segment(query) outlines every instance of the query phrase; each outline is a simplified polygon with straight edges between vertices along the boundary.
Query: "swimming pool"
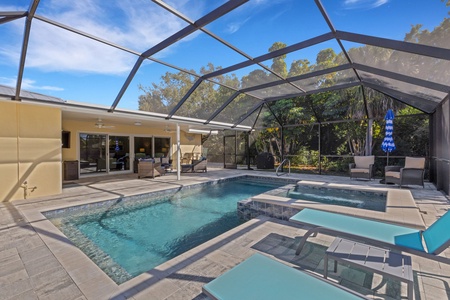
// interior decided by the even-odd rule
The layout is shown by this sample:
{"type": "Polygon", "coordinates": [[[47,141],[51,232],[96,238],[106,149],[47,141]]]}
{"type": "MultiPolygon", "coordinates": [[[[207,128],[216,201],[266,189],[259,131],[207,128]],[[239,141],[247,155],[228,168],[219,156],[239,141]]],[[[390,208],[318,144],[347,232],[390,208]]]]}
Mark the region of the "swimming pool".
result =
{"type": "Polygon", "coordinates": [[[322,203],[363,209],[377,211],[385,211],[386,207],[386,193],[378,192],[373,192],[345,189],[314,187],[306,185],[296,185],[294,188],[289,190],[286,197],[297,199],[306,200],[322,203]]]}
{"type": "Polygon", "coordinates": [[[43,214],[118,284],[122,283],[243,223],[237,213],[237,202],[286,184],[285,180],[275,183],[251,180],[248,176],[236,179],[209,183],[145,195],[101,202],[94,204],[47,212],[43,214]]]}
{"type": "MultiPolygon", "coordinates": [[[[258,216],[262,215],[283,220],[288,220],[303,208],[307,207],[334,211],[335,206],[339,206],[351,208],[355,212],[360,209],[381,212],[387,212],[388,193],[384,191],[330,187],[326,187],[321,185],[297,183],[295,184],[288,184],[252,198],[243,200],[238,203],[238,213],[242,219],[249,220],[258,216]]],[[[400,202],[397,207],[401,208],[402,204],[400,202]]],[[[392,204],[389,209],[393,209],[392,204]]]]}

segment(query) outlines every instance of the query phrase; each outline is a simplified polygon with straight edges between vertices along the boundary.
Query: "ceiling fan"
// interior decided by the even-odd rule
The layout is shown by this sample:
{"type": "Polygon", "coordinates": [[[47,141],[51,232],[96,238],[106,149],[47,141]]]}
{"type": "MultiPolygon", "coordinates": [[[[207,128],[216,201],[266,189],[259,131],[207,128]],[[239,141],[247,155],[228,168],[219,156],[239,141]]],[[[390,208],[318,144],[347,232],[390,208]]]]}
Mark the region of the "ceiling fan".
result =
{"type": "Polygon", "coordinates": [[[101,118],[99,118],[95,124],[95,127],[100,128],[113,128],[116,126],[112,125],[107,125],[104,123],[103,122],[101,118]]]}

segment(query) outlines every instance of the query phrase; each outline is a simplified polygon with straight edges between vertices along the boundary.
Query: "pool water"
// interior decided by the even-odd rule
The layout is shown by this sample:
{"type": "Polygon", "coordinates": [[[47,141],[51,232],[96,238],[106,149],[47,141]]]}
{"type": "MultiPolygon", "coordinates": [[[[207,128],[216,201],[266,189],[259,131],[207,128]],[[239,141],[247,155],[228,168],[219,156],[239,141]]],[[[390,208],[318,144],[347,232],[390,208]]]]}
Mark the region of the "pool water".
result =
{"type": "Polygon", "coordinates": [[[239,179],[187,189],[136,201],[128,201],[120,199],[106,205],[85,209],[75,209],[57,212],[44,213],[69,239],[87,255],[117,283],[122,283],[223,233],[243,223],[237,213],[237,202],[278,187],[283,184],[272,184],[256,182],[246,179],[239,179]]]}
{"type": "Polygon", "coordinates": [[[286,196],[290,198],[297,199],[306,200],[328,204],[371,210],[384,212],[386,209],[386,193],[382,192],[374,192],[351,190],[331,188],[322,188],[303,185],[296,185],[294,189],[289,189],[286,196]]]}

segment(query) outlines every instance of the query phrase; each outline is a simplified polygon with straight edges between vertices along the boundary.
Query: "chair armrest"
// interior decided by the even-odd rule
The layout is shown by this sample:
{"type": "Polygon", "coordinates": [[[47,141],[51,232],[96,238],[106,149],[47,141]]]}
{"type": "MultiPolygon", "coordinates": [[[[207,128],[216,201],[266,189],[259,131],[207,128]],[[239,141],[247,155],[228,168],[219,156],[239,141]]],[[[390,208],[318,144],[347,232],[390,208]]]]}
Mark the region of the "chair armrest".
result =
{"type": "Polygon", "coordinates": [[[401,172],[401,176],[409,177],[410,176],[418,177],[423,176],[425,170],[421,168],[403,168],[399,171],[401,172]]]}
{"type": "Polygon", "coordinates": [[[402,168],[401,166],[386,166],[385,168],[385,172],[393,171],[396,172],[400,172],[402,168]]]}
{"type": "Polygon", "coordinates": [[[356,167],[356,164],[354,163],[349,163],[349,169],[352,169],[356,167]]]}

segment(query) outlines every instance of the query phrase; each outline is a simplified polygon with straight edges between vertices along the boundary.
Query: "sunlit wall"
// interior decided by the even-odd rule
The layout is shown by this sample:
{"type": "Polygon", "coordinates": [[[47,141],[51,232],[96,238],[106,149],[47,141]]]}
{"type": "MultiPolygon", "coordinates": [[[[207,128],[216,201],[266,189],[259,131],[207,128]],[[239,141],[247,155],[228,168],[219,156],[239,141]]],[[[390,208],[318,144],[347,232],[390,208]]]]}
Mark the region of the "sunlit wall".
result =
{"type": "Polygon", "coordinates": [[[61,193],[61,112],[59,108],[39,106],[10,101],[8,102],[0,102],[0,111],[3,111],[0,120],[0,173],[0,198],[1,202],[28,198],[61,193]]]}

